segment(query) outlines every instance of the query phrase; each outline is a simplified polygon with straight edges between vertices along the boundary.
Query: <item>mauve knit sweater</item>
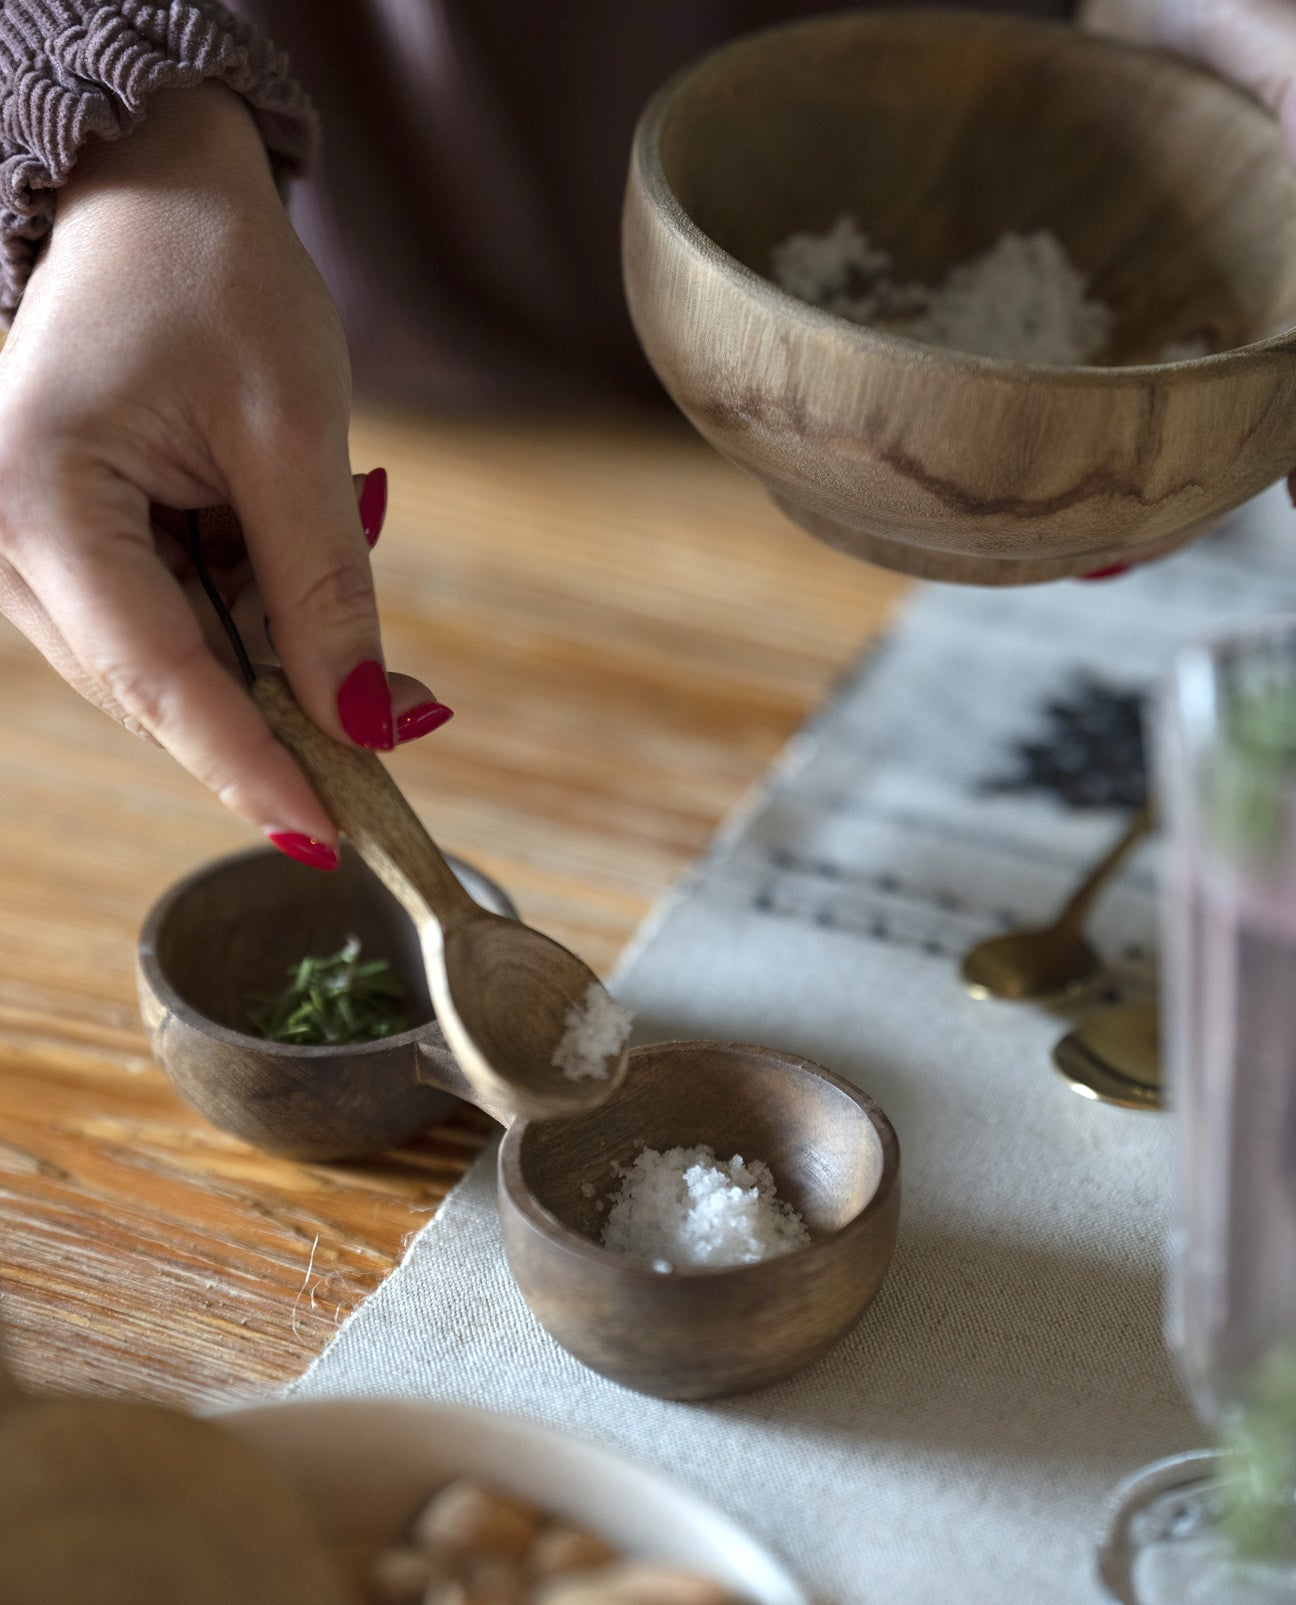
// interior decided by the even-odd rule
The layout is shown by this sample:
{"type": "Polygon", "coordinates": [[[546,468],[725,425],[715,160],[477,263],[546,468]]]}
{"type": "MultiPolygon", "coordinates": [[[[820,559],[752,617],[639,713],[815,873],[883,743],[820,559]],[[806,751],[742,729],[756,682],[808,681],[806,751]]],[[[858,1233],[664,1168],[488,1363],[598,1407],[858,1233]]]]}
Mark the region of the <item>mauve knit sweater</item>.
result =
{"type": "MultiPolygon", "coordinates": [[[[293,218],[340,304],[359,385],[371,390],[460,407],[655,393],[624,312],[619,280],[617,218],[631,133],[639,110],[656,87],[682,63],[740,32],[801,15],[856,8],[861,0],[244,0],[236,12],[214,1],[0,0],[0,315],[11,317],[55,216],[55,197],[87,139],[128,136],[155,90],[217,79],[247,100],[279,176],[291,180],[293,218]],[[312,99],[321,108],[324,136],[318,152],[312,99]]],[[[978,0],[987,7],[1064,15],[1068,0],[978,0]]]]}

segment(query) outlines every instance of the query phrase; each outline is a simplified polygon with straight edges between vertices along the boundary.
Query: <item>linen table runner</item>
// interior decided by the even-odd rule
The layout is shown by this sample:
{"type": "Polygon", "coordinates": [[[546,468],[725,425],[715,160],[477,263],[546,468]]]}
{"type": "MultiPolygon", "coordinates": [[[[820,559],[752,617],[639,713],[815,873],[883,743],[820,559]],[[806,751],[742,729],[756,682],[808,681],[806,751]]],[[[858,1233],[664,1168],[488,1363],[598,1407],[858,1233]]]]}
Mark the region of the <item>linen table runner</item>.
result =
{"type": "MultiPolygon", "coordinates": [[[[637,1039],[726,1038],[791,1048],[850,1078],[881,1102],[901,1138],[903,1201],[899,1248],[887,1283],[853,1334],[812,1368],[782,1385],[726,1402],[679,1405],[637,1396],[585,1370],[538,1327],[508,1277],[497,1230],[492,1152],[483,1156],[390,1277],[292,1390],[293,1395],[412,1394],[506,1410],[582,1433],[675,1475],[765,1540],[818,1598],[836,1605],[1095,1605],[1092,1548],[1113,1484],[1146,1461],[1204,1441],[1172,1377],[1160,1334],[1163,1248],[1171,1192],[1169,1120],[1079,1099],[1050,1067],[1050,1051],[1069,1019],[1044,1008],[970,1000],[958,985],[957,960],[972,941],[1013,925],[1045,921],[1139,802],[1138,703],[1178,642],[1296,608],[1296,516],[1275,488],[1194,549],[1108,585],[1063,584],[1003,592],[919,588],[885,646],[864,660],[631,948],[613,988],[638,1013],[637,1039]]],[[[1101,901],[1092,933],[1114,966],[1108,996],[1146,997],[1153,982],[1156,917],[1152,850],[1141,852],[1101,901]]]]}

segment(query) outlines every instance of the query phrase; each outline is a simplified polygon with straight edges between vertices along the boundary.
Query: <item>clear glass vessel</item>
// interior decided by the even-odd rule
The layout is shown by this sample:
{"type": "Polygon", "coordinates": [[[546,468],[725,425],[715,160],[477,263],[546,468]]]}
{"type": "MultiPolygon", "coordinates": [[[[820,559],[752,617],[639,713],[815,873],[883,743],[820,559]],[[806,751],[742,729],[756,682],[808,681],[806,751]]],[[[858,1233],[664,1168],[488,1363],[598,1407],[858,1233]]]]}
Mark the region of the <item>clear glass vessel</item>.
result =
{"type": "Polygon", "coordinates": [[[1167,1338],[1196,1411],[1211,1434],[1252,1434],[1258,1420],[1273,1438],[1258,1474],[1254,1455],[1226,1462],[1216,1451],[1180,1456],[1145,1469],[1118,1491],[1099,1569],[1105,1587],[1123,1605],[1284,1605],[1296,1602],[1291,1441],[1296,1420],[1296,619],[1247,635],[1187,649],[1178,656],[1156,709],[1157,793],[1166,838],[1163,895],[1162,1054],[1179,1150],[1179,1201],[1169,1260],[1167,1338]],[[1243,1559],[1236,1547],[1238,1498],[1228,1498],[1224,1478],[1248,1476],[1243,1505],[1265,1538],[1257,1553],[1243,1559]]]}

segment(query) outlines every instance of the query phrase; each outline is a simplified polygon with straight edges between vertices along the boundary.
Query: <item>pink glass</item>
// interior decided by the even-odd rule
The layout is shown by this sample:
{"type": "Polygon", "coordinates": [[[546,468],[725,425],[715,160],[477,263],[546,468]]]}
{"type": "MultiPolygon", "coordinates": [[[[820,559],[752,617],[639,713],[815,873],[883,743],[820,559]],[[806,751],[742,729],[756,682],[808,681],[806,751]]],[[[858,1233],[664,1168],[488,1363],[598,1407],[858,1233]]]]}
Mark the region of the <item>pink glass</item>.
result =
{"type": "MultiPolygon", "coordinates": [[[[1168,1265],[1167,1341],[1208,1440],[1250,1401],[1263,1367],[1296,1344],[1296,619],[1179,653],[1156,707],[1157,801],[1165,838],[1162,951],[1162,1057],[1178,1152],[1178,1202],[1168,1265]]],[[[1111,1598],[1125,1605],[1268,1605],[1296,1601],[1296,1570],[1282,1555],[1261,1564],[1236,1558],[1221,1521],[1220,1456],[1206,1450],[1148,1467],[1118,1490],[1098,1569],[1111,1598]]]]}

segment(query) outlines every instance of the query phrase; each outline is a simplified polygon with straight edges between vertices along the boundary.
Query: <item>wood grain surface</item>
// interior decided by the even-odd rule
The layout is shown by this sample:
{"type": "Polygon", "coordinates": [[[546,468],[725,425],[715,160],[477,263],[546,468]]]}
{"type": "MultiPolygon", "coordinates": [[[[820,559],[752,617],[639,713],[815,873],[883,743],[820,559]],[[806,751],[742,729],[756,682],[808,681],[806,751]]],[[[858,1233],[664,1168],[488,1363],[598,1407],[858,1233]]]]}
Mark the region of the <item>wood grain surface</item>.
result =
{"type": "MultiPolygon", "coordinates": [[[[391,760],[401,785],[444,846],[496,876],[530,919],[605,973],[645,912],[688,863],[865,641],[881,627],[904,582],[824,549],[789,526],[754,485],[671,419],[452,423],[367,411],[352,433],[355,468],[388,467],[392,501],[375,559],[390,665],[421,674],[458,713],[454,722],[391,760]]],[[[471,1110],[382,1161],[346,1166],[300,1164],[262,1155],[209,1126],[178,1101],[149,1057],[133,991],[134,940],[150,903],[181,874],[256,839],[164,755],[125,734],[68,690],[17,632],[0,622],[0,1308],[18,1375],[31,1386],[193,1403],[263,1394],[299,1372],[390,1269],[472,1159],[490,1127],[471,1110]]]]}

